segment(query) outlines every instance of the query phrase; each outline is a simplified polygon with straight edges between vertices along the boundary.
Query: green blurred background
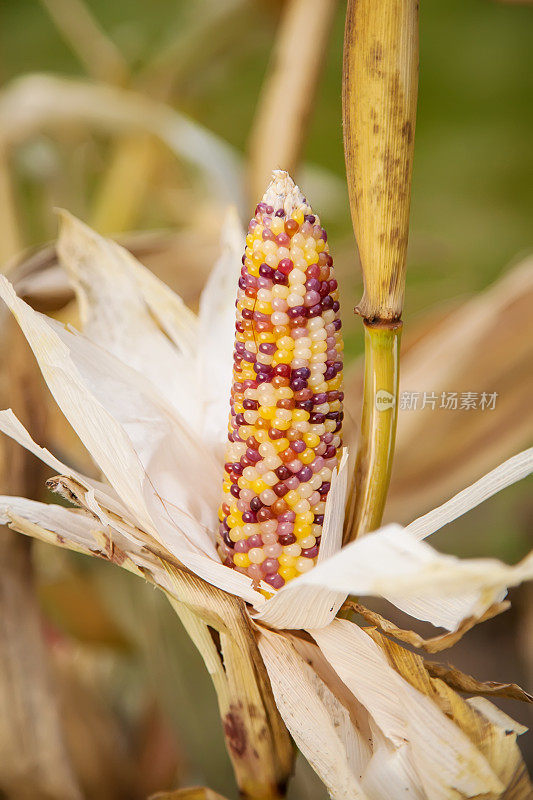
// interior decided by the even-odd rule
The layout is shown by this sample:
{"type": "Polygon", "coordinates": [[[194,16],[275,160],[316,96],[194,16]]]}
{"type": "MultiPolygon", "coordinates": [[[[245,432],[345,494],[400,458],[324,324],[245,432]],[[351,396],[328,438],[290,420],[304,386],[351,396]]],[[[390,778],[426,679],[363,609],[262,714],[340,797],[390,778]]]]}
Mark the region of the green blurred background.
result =
{"type": "MultiPolygon", "coordinates": [[[[533,63],[533,8],[526,4],[488,0],[426,0],[421,4],[420,73],[405,318],[407,325],[442,301],[462,299],[485,288],[517,260],[533,250],[533,63]]],[[[91,665],[94,646],[115,664],[107,673],[110,698],[122,690],[121,713],[136,714],[147,683],[171,722],[171,739],[177,735],[180,781],[205,783],[233,797],[232,778],[223,747],[213,691],[199,659],[162,597],[115,569],[43,549],[38,552],[45,607],[59,630],[73,640],[91,665]],[[50,587],[67,579],[72,565],[98,588],[106,608],[129,644],[118,656],[117,641],[95,633],[92,645],[75,632],[50,587]]],[[[214,33],[205,50],[192,54],[185,82],[175,85],[170,102],[244,153],[284,3],[252,0],[243,4],[239,22],[214,33]]],[[[333,249],[341,250],[348,265],[343,284],[344,309],[356,305],[361,289],[354,251],[344,175],[340,97],[344,3],[339,2],[324,69],[305,147],[302,176],[326,185],[323,216],[333,249]]],[[[213,0],[113,0],[89,0],[87,5],[135,71],[175,41],[184,41],[200,15],[218,4],[213,0]]],[[[53,202],[83,216],[113,143],[100,138],[91,179],[78,194],[66,180],[55,182],[52,192],[45,188],[47,170],[55,171],[55,143],[44,133],[37,141],[23,146],[16,156],[16,199],[21,215],[24,245],[37,245],[55,236],[53,202]]],[[[0,31],[0,79],[3,85],[26,73],[49,72],[77,76],[85,73],[39,0],[3,0],[0,31]]],[[[492,555],[514,561],[526,553],[532,513],[526,487],[512,488],[434,538],[437,547],[462,555],[492,555]]],[[[528,681],[527,650],[531,648],[530,614],[492,622],[489,635],[477,630],[453,655],[455,662],[487,679],[528,681]],[[489,655],[487,637],[499,652],[489,655]]],[[[169,227],[169,217],[149,193],[136,227],[142,229],[169,227]]],[[[308,769],[300,766],[292,797],[319,798],[325,796],[308,769]]],[[[348,352],[355,357],[362,349],[360,325],[349,321],[348,352]]],[[[522,720],[525,715],[513,705],[505,708],[522,720]]],[[[521,595],[516,597],[519,609],[526,602],[521,595]]]]}

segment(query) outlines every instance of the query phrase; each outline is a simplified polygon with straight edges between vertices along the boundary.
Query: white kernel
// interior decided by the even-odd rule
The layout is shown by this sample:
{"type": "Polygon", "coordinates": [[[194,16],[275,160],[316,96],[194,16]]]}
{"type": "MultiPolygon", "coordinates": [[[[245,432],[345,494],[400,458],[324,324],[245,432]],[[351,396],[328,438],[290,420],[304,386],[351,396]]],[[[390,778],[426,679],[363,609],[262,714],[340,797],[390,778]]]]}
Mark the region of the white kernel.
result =
{"type": "MultiPolygon", "coordinates": [[[[248,551],[248,556],[251,562],[255,564],[261,564],[265,558],[265,554],[262,548],[253,548],[248,551]]],[[[305,559],[309,561],[311,559],[305,559]]]]}
{"type": "Polygon", "coordinates": [[[314,561],[310,558],[301,557],[296,560],[295,566],[296,570],[300,573],[305,573],[310,571],[314,566],[314,561]]]}

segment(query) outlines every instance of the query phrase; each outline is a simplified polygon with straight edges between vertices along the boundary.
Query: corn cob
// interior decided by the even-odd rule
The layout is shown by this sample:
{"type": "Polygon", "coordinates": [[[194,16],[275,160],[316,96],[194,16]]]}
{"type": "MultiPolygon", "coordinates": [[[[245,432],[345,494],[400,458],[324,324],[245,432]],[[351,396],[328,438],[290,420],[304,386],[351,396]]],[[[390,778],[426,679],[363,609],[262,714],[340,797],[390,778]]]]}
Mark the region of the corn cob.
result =
{"type": "Polygon", "coordinates": [[[277,170],[249,225],[237,294],[233,378],[223,489],[224,498],[219,510],[218,550],[223,563],[250,576],[257,586],[262,580],[275,590],[314,566],[319,550],[326,500],[333,472],[340,454],[342,417],[342,340],[337,283],[334,277],[325,229],[287,173],[277,170]]]}

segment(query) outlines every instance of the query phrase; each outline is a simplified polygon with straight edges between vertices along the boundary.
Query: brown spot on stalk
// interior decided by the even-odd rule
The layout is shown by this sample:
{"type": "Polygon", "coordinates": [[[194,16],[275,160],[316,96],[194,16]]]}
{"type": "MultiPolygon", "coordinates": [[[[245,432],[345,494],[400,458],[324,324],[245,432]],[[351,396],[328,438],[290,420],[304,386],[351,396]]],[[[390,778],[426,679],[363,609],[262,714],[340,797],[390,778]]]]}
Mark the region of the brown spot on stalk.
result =
{"type": "Polygon", "coordinates": [[[234,756],[242,757],[246,751],[248,742],[246,729],[239,712],[233,705],[230,710],[225,716],[223,722],[223,726],[226,739],[229,748],[234,756]]]}

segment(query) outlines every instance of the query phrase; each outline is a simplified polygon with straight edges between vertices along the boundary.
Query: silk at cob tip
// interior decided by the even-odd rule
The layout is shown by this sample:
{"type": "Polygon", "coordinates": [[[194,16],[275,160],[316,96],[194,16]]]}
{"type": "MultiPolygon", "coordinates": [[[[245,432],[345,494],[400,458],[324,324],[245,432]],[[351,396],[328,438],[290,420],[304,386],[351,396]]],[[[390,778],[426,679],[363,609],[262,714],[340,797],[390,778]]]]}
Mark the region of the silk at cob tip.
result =
{"type": "Polygon", "coordinates": [[[326,500],[340,456],[342,417],[342,340],[337,283],[325,231],[315,213],[287,173],[277,170],[249,225],[237,292],[233,375],[223,489],[225,495],[219,510],[219,553],[224,563],[250,576],[257,585],[261,580],[275,589],[313,568],[319,551],[326,500]]]}

